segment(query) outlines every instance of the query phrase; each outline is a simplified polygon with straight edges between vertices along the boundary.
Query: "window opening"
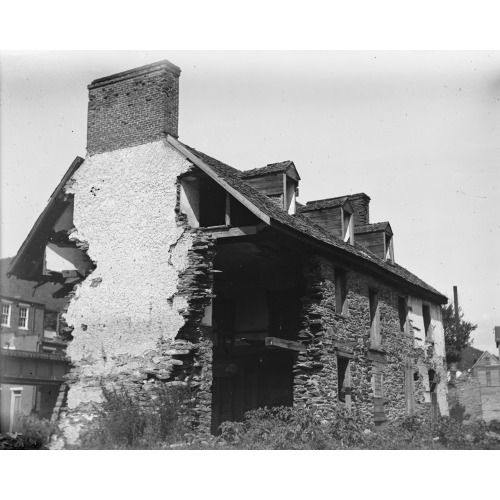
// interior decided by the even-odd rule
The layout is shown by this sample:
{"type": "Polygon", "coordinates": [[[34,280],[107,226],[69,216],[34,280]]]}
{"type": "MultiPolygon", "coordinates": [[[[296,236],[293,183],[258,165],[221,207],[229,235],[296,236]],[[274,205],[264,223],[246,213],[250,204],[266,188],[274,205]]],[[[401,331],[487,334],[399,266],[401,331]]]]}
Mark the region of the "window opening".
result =
{"type": "Polygon", "coordinates": [[[19,308],[19,328],[22,329],[26,330],[28,329],[28,325],[29,307],[24,305],[20,305],[19,308]]]}
{"type": "Polygon", "coordinates": [[[427,304],[422,306],[422,311],[424,326],[425,338],[428,339],[430,338],[430,327],[431,323],[430,308],[427,304]]]}
{"type": "Polygon", "coordinates": [[[11,304],[6,303],[2,303],[1,320],[1,325],[4,326],[10,327],[11,309],[11,304]]]}
{"type": "Polygon", "coordinates": [[[370,289],[369,292],[370,323],[370,336],[371,344],[372,348],[376,348],[380,346],[380,316],[378,294],[375,290],[370,289]]]}
{"type": "Polygon", "coordinates": [[[393,251],[392,236],[389,234],[385,234],[385,259],[391,263],[393,263],[394,260],[393,251]]]}
{"type": "Polygon", "coordinates": [[[199,216],[200,226],[202,227],[221,226],[226,224],[226,191],[218,184],[210,179],[207,179],[200,183],[200,195],[199,216]]]}
{"type": "Polygon", "coordinates": [[[487,386],[491,386],[492,385],[491,380],[491,373],[490,371],[486,371],[486,384],[487,386]]]}
{"type": "Polygon", "coordinates": [[[354,243],[353,238],[353,230],[352,226],[353,214],[342,207],[342,225],[343,237],[343,241],[352,244],[354,243]]]}
{"type": "Polygon", "coordinates": [[[347,397],[350,401],[350,391],[349,360],[350,359],[338,356],[337,358],[338,376],[338,399],[342,402],[346,403],[347,397]]]}
{"type": "Polygon", "coordinates": [[[405,332],[405,330],[407,319],[408,310],[407,309],[407,301],[406,297],[403,297],[399,296],[398,299],[398,310],[399,314],[400,330],[401,332],[405,332]]]}
{"type": "Polygon", "coordinates": [[[345,271],[335,269],[335,287],[336,309],[336,313],[343,316],[347,316],[348,312],[347,293],[347,280],[345,271]]]}

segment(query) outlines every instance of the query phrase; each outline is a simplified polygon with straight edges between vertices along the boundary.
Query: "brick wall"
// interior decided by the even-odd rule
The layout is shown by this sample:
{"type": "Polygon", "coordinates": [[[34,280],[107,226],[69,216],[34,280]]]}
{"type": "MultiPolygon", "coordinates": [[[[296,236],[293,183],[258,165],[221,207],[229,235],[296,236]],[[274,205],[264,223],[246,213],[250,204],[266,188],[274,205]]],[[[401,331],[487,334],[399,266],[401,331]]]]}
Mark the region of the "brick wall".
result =
{"type": "Polygon", "coordinates": [[[89,85],[88,125],[87,148],[89,155],[142,144],[160,139],[167,134],[178,137],[179,82],[180,69],[167,61],[157,63],[96,80],[89,85]]]}
{"type": "Polygon", "coordinates": [[[355,228],[356,227],[364,225],[369,224],[369,208],[370,198],[366,194],[362,193],[357,193],[359,194],[350,195],[349,200],[355,212],[354,219],[355,228]]]}

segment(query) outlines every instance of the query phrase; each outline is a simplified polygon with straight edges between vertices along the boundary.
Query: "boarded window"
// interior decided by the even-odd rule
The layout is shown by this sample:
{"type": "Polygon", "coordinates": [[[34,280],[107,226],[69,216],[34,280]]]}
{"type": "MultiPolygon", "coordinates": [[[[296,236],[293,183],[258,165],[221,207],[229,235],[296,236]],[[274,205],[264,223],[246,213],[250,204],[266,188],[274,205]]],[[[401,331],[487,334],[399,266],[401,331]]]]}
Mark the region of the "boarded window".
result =
{"type": "Polygon", "coordinates": [[[336,309],[336,313],[343,316],[347,316],[348,312],[347,293],[347,281],[345,272],[341,270],[335,269],[335,287],[336,309]]]}
{"type": "Polygon", "coordinates": [[[375,371],[372,376],[373,392],[374,398],[382,398],[383,396],[383,376],[381,372],[379,371],[375,371]]]}
{"type": "Polygon", "coordinates": [[[378,294],[375,290],[371,289],[369,291],[369,298],[370,320],[370,334],[371,346],[375,348],[379,347],[381,339],[380,336],[380,318],[379,303],[378,294]]]}
{"type": "Polygon", "coordinates": [[[407,359],[405,363],[404,382],[405,380],[405,411],[406,415],[412,415],[414,412],[414,408],[415,404],[414,399],[414,383],[415,375],[413,367],[412,359],[407,359]]]}
{"type": "Polygon", "coordinates": [[[407,317],[407,301],[406,297],[400,297],[402,296],[398,297],[398,310],[399,316],[400,330],[401,332],[405,332],[407,317]]]}
{"type": "Polygon", "coordinates": [[[431,335],[430,327],[431,323],[430,308],[428,305],[423,305],[422,307],[422,311],[424,326],[425,339],[430,339],[430,333],[431,335]]]}

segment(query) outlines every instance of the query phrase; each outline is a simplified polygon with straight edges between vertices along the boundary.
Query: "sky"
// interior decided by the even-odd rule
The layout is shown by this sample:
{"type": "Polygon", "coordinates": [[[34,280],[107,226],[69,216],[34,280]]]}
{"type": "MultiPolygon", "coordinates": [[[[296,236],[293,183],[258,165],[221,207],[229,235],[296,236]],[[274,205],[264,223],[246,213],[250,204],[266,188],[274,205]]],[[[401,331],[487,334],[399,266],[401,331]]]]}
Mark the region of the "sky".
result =
{"type": "Polygon", "coordinates": [[[453,300],[453,285],[458,286],[459,302],[467,320],[478,324],[472,346],[495,353],[493,326],[500,325],[500,205],[498,192],[500,156],[500,51],[420,51],[99,51],[5,52],[0,53],[1,258],[14,256],[75,156],[86,155],[87,85],[94,79],[167,58],[181,68],[179,135],[181,141],[243,171],[282,160],[293,160],[301,176],[299,203],[363,191],[371,197],[370,222],[389,221],[394,232],[395,261],[453,300]]]}

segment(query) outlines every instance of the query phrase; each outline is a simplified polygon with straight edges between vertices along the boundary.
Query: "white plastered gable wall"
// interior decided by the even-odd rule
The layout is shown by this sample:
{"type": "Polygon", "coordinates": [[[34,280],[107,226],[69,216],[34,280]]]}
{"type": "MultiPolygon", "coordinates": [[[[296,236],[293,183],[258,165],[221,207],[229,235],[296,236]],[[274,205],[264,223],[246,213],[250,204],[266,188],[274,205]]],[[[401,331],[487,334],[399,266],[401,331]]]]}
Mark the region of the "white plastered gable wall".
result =
{"type": "MultiPolygon", "coordinates": [[[[159,339],[163,337],[174,338],[185,322],[179,311],[188,306],[185,298],[176,296],[179,273],[187,267],[187,253],[192,244],[192,237],[176,224],[177,178],[190,167],[190,163],[164,140],[87,157],[66,188],[66,192],[74,195],[74,223],[76,230],[70,238],[88,243],[88,256],[97,264],[94,272],[78,285],[66,315],[66,321],[74,327],[73,339],[68,348],[68,355],[77,365],[86,358],[93,362],[81,364],[82,375],[97,378],[120,370],[124,359],[129,359],[128,366],[147,352],[154,349],[159,339]]],[[[81,403],[100,400],[100,390],[83,386],[80,381],[71,387],[68,396],[68,408],[75,408],[81,403]]]]}
{"type": "MultiPolygon", "coordinates": [[[[431,336],[433,343],[433,360],[435,363],[436,373],[439,375],[440,381],[437,385],[437,397],[439,408],[441,415],[447,416],[449,413],[447,398],[447,374],[444,331],[440,306],[423,300],[420,297],[408,296],[408,316],[413,334],[415,347],[425,350],[426,345],[429,345],[425,338],[423,312],[422,305],[426,304],[430,306],[430,310],[431,322],[430,326],[431,336]]],[[[419,372],[423,379],[426,392],[425,394],[426,402],[430,402],[430,388],[428,374],[428,367],[424,364],[419,364],[418,367],[419,372]]]]}

